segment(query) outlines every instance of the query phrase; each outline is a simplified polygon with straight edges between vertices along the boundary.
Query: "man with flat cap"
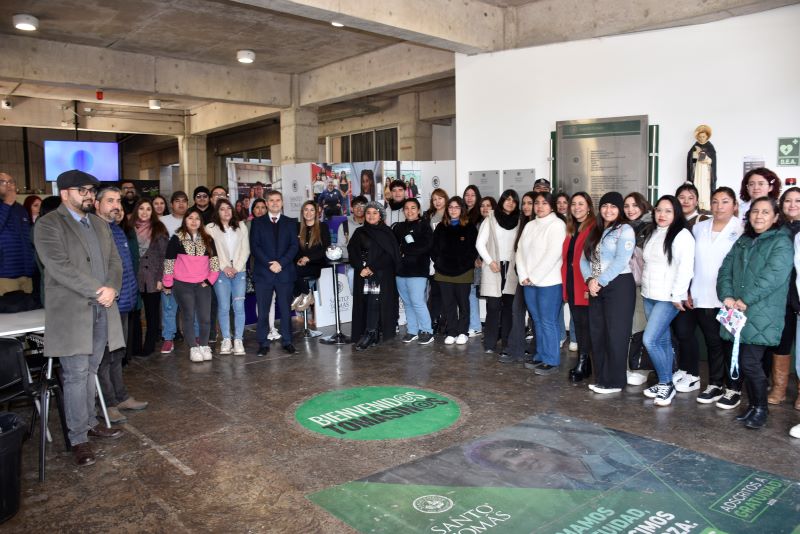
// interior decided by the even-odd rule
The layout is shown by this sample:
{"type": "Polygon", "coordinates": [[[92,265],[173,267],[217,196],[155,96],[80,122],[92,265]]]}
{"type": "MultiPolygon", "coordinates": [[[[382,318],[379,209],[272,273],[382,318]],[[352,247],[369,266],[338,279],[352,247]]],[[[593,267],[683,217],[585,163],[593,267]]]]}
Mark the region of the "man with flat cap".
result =
{"type": "Polygon", "coordinates": [[[45,357],[60,357],[63,380],[65,415],[75,463],[80,466],[91,465],[96,461],[88,438],[119,438],[123,432],[96,424],[95,414],[96,374],[106,348],[113,351],[125,346],[121,322],[116,300],[122,286],[122,264],[109,225],[91,212],[99,182],[94,176],[78,170],[69,170],[58,176],[57,183],[62,203],[56,210],[38,219],[34,229],[34,245],[44,266],[45,302],[45,357]]]}

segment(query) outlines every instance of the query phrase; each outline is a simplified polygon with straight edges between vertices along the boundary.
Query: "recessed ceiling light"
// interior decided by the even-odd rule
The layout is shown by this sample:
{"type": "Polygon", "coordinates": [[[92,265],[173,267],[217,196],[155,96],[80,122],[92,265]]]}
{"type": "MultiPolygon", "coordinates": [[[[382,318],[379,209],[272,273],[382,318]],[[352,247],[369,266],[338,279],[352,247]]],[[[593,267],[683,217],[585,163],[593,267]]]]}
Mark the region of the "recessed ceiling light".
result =
{"type": "Polygon", "coordinates": [[[249,64],[254,62],[255,58],[255,52],[251,50],[237,50],[237,60],[242,63],[249,64]]]}
{"type": "Polygon", "coordinates": [[[338,28],[344,27],[344,24],[339,22],[334,21],[330,23],[332,24],[331,25],[338,28]]]}
{"type": "Polygon", "coordinates": [[[13,23],[15,27],[20,30],[27,31],[34,31],[38,29],[39,24],[39,20],[34,16],[26,14],[15,14],[13,17],[13,23]]]}
{"type": "Polygon", "coordinates": [[[161,101],[157,99],[149,99],[148,103],[149,109],[156,110],[161,109],[161,101]]]}

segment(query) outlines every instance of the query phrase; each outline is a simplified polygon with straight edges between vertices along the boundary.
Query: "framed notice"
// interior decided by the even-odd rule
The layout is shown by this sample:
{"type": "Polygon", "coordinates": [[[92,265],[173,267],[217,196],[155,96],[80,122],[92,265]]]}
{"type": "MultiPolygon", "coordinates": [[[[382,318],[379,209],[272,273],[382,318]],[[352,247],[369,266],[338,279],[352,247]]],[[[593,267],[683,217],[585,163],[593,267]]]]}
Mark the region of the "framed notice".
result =
{"type": "Polygon", "coordinates": [[[500,187],[499,170],[494,170],[490,171],[469,171],[469,184],[477,186],[482,197],[491,196],[497,199],[500,193],[500,187]]]}
{"type": "Polygon", "coordinates": [[[557,181],[561,189],[570,194],[579,191],[587,191],[596,203],[603,194],[609,191],[617,191],[624,195],[635,191],[647,196],[648,156],[648,116],[643,115],[623,117],[564,121],[556,122],[557,152],[557,181]]]}
{"type": "Polygon", "coordinates": [[[521,197],[525,193],[532,190],[534,182],[536,178],[536,173],[535,169],[511,169],[503,171],[503,190],[512,189],[521,197]]]}

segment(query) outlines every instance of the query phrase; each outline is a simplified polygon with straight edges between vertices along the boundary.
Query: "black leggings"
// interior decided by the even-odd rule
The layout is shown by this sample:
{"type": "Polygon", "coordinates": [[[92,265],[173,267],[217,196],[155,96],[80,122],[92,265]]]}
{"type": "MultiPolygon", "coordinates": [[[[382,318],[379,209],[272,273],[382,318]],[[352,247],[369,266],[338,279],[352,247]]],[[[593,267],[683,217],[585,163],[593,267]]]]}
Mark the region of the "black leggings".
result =
{"type": "Polygon", "coordinates": [[[142,353],[147,355],[154,352],[156,344],[159,340],[160,318],[160,292],[151,292],[153,293],[142,292],[141,296],[144,306],[146,329],[146,333],[144,338],[144,342],[142,346],[142,353]]]}
{"type": "Polygon", "coordinates": [[[601,289],[597,297],[590,297],[589,310],[589,320],[594,372],[598,385],[616,388],[624,388],[627,383],[627,357],[635,303],[635,295],[636,287],[632,274],[626,273],[617,276],[606,286],[601,289]]]}
{"type": "Polygon", "coordinates": [[[584,306],[576,305],[572,302],[568,302],[571,316],[573,320],[576,332],[575,333],[577,341],[579,354],[589,354],[591,351],[591,340],[589,324],[589,306],[584,306]]]}
{"type": "Polygon", "coordinates": [[[694,376],[699,376],[699,349],[696,335],[696,331],[698,324],[696,314],[691,310],[686,310],[678,313],[671,323],[672,331],[677,340],[678,364],[678,368],[694,376]]]}
{"type": "Polygon", "coordinates": [[[460,283],[438,282],[440,289],[442,300],[443,313],[447,322],[447,335],[455,337],[462,334],[467,336],[468,332],[470,310],[469,303],[469,295],[471,288],[471,283],[460,283]]]}
{"type": "Polygon", "coordinates": [[[211,303],[214,292],[211,286],[202,287],[200,283],[187,283],[175,280],[173,290],[178,305],[182,312],[181,317],[186,343],[191,347],[208,345],[211,322],[211,303]],[[194,317],[196,313],[199,326],[199,337],[197,343],[193,337],[194,328],[194,317]]]}
{"type": "Polygon", "coordinates": [[[704,336],[708,356],[709,376],[709,385],[720,387],[724,386],[736,391],[741,391],[741,378],[734,380],[730,378],[730,369],[732,350],[732,342],[723,339],[720,335],[720,323],[715,319],[720,308],[695,308],[692,312],[704,336]]]}
{"type": "Polygon", "coordinates": [[[508,340],[512,325],[512,317],[513,305],[515,294],[503,294],[499,297],[486,297],[486,316],[484,328],[484,347],[487,349],[494,349],[499,338],[503,349],[508,345],[508,340]]]}
{"type": "Polygon", "coordinates": [[[740,344],[739,363],[740,373],[746,387],[751,406],[767,406],[767,377],[764,371],[762,361],[767,347],[747,344],[740,344]]]}

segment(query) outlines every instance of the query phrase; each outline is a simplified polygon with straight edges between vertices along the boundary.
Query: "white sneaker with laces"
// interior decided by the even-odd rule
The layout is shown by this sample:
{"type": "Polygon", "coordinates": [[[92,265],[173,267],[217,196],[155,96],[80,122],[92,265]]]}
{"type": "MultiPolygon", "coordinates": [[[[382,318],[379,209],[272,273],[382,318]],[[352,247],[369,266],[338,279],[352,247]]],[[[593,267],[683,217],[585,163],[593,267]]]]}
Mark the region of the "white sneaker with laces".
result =
{"type": "Polygon", "coordinates": [[[456,338],[452,336],[447,336],[444,341],[445,344],[447,345],[451,345],[455,343],[456,342],[456,338]]]}
{"type": "Polygon", "coordinates": [[[469,330],[468,331],[468,337],[476,337],[482,335],[482,331],[478,330],[471,329],[469,330]]]}
{"type": "Polygon", "coordinates": [[[463,334],[461,334],[456,338],[455,343],[459,345],[463,345],[467,343],[468,341],[468,336],[463,334]]]}
{"type": "Polygon", "coordinates": [[[645,396],[649,398],[656,398],[657,395],[659,390],[658,389],[659,384],[656,384],[652,386],[643,390],[644,397],[645,396]]]}
{"type": "Polygon", "coordinates": [[[281,339],[281,335],[279,331],[275,328],[273,328],[268,335],[268,340],[273,341],[271,340],[276,340],[281,339]]]}
{"type": "Polygon", "coordinates": [[[203,354],[200,347],[191,347],[190,350],[190,361],[195,362],[202,362],[204,359],[203,354]]]}
{"type": "Polygon", "coordinates": [[[673,384],[675,384],[680,381],[689,373],[683,370],[679,370],[673,373],[672,380],[673,384]]]}
{"type": "Polygon", "coordinates": [[[236,355],[245,355],[246,353],[241,339],[234,339],[233,344],[233,354],[236,355]]]}
{"type": "Polygon", "coordinates": [[[646,383],[648,376],[649,372],[636,371],[632,371],[628,370],[627,373],[627,384],[629,385],[638,386],[646,383]]]}
{"type": "Polygon", "coordinates": [[[570,352],[577,352],[578,350],[578,346],[577,342],[570,342],[568,348],[570,352]]]}
{"type": "Polygon", "coordinates": [[[686,373],[678,382],[673,381],[676,390],[679,392],[685,393],[698,390],[700,389],[700,377],[686,373]]]}
{"type": "Polygon", "coordinates": [[[669,406],[676,393],[673,383],[667,384],[657,384],[656,386],[658,391],[656,396],[654,400],[654,405],[659,406],[669,406]]]}
{"type": "Polygon", "coordinates": [[[210,361],[212,358],[212,350],[210,346],[202,346],[204,347],[200,347],[200,348],[203,358],[204,361],[210,361]]]}
{"type": "Polygon", "coordinates": [[[621,392],[623,390],[620,388],[608,387],[596,385],[592,389],[595,393],[602,394],[609,394],[621,392]]]}
{"type": "Polygon", "coordinates": [[[230,338],[224,338],[221,343],[219,353],[223,355],[231,354],[232,350],[232,343],[230,338]]]}

